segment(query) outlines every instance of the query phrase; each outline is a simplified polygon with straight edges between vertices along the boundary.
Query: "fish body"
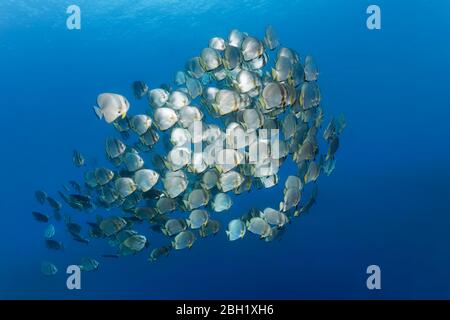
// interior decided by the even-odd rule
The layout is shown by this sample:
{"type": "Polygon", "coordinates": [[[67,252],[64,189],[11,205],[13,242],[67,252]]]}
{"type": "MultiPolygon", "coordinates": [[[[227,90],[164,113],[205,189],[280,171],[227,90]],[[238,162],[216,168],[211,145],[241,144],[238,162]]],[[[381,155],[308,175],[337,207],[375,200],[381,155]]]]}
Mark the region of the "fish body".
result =
{"type": "Polygon", "coordinates": [[[98,96],[97,101],[98,106],[94,106],[94,110],[99,119],[105,119],[106,123],[111,123],[120,118],[125,118],[130,107],[128,100],[124,97],[118,94],[110,93],[103,93],[98,96]]]}

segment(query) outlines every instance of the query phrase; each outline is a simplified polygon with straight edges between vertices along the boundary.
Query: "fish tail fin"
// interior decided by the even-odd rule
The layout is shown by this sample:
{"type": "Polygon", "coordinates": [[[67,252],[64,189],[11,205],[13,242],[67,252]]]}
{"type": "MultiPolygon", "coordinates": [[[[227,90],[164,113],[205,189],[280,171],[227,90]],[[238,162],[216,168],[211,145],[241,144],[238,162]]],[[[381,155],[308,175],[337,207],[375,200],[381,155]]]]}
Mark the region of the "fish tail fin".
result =
{"type": "Polygon", "coordinates": [[[93,108],[96,115],[99,119],[102,119],[103,118],[103,114],[100,108],[96,106],[93,107],[93,108]]]}

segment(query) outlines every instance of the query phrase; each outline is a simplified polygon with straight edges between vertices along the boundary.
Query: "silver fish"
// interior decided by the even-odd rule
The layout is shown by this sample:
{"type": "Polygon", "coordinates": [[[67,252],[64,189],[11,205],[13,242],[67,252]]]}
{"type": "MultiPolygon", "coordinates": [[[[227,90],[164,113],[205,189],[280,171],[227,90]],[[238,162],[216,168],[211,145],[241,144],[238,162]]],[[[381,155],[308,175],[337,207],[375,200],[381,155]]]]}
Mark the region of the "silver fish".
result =
{"type": "Polygon", "coordinates": [[[107,123],[111,123],[120,117],[125,118],[128,111],[130,107],[128,100],[124,97],[118,94],[110,93],[103,93],[98,96],[97,101],[98,106],[94,106],[94,110],[96,114],[100,119],[104,118],[107,123]]]}

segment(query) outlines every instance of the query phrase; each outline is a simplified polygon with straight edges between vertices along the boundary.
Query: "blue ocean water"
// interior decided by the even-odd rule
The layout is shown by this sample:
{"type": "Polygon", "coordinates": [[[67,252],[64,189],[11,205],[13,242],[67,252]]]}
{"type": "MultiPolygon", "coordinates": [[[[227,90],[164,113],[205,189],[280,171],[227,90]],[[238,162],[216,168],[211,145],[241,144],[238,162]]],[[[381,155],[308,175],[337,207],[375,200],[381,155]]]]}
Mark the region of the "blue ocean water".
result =
{"type": "MultiPolygon", "coordinates": [[[[177,299],[251,298],[255,299],[364,298],[450,298],[450,253],[448,249],[450,222],[450,159],[449,136],[450,99],[448,79],[450,72],[450,3],[446,1],[326,1],[322,0],[308,1],[211,1],[199,0],[95,1],[77,0],[17,1],[3,0],[0,4],[0,83],[2,103],[0,121],[3,134],[1,166],[0,298],[137,299],[177,299]],[[105,164],[103,147],[105,138],[115,134],[113,129],[95,118],[91,108],[99,92],[120,92],[129,97],[134,110],[144,110],[146,103],[133,100],[130,85],[134,80],[145,80],[152,88],[171,80],[187,59],[197,54],[212,36],[226,36],[231,29],[236,28],[261,37],[267,24],[273,25],[283,44],[296,50],[302,56],[313,54],[321,70],[319,81],[326,115],[345,113],[348,124],[337,157],[337,168],[331,177],[320,177],[318,202],[311,212],[291,224],[281,241],[268,244],[250,236],[239,242],[227,242],[224,233],[197,243],[191,250],[181,251],[155,264],[146,262],[148,253],[114,260],[99,259],[101,266],[97,272],[82,274],[82,291],[66,290],[65,266],[78,263],[83,255],[96,257],[109,247],[100,240],[85,247],[68,239],[62,227],[57,228],[57,236],[67,244],[64,252],[48,252],[43,243],[43,226],[31,219],[31,211],[40,209],[34,198],[34,191],[41,188],[53,195],[68,180],[83,176],[71,163],[72,149],[77,148],[89,158],[105,164]],[[81,7],[82,29],[69,31],[66,27],[66,9],[71,3],[81,7]],[[373,264],[380,265],[382,290],[369,291],[366,286],[366,267],[373,264]],[[368,30],[366,8],[371,4],[380,5],[382,15],[382,30],[368,30]],[[60,272],[53,278],[43,277],[39,268],[42,259],[54,261],[60,272]]],[[[279,202],[282,186],[273,189],[253,192],[237,200],[232,210],[223,214],[238,216],[253,206],[268,206],[279,202]]]]}

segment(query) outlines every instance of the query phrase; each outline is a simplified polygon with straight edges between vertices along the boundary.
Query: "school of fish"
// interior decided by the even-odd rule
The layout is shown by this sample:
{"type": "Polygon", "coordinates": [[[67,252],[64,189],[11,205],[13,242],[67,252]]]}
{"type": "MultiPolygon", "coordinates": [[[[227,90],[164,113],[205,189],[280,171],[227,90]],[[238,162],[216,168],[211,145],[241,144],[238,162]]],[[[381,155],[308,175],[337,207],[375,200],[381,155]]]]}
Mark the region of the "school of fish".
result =
{"type": "MultiPolygon", "coordinates": [[[[88,166],[83,155],[75,149],[72,159],[75,166],[83,170],[83,182],[72,180],[58,192],[58,200],[41,190],[35,192],[36,201],[42,205],[48,205],[54,215],[35,211],[31,213],[36,221],[46,225],[43,231],[44,244],[50,250],[64,250],[63,243],[58,240],[57,225],[64,224],[66,231],[74,241],[87,245],[94,239],[105,239],[113,250],[109,253],[98,254],[103,258],[116,258],[148,251],[148,261],[154,262],[174,251],[192,247],[199,239],[214,235],[223,229],[228,241],[237,241],[252,234],[268,242],[278,239],[292,220],[310,210],[317,198],[317,180],[322,172],[329,176],[335,168],[335,155],[339,147],[339,138],[346,125],[344,116],[332,117],[327,125],[323,125],[324,117],[318,80],[319,70],[312,56],[302,57],[294,50],[281,45],[274,29],[268,25],[263,40],[235,29],[231,31],[227,38],[213,37],[199,55],[188,60],[184,69],[175,74],[173,86],[165,84],[151,90],[144,81],[135,81],[132,85],[134,99],[148,101],[148,107],[140,113],[130,114],[134,109],[126,97],[118,93],[100,93],[93,111],[98,118],[113,126],[118,135],[105,139],[105,154],[110,163],[109,167],[88,166]],[[290,160],[297,169],[286,178],[279,202],[268,208],[254,208],[237,216],[227,216],[227,212],[241,195],[253,189],[270,188],[280,183],[278,173],[282,165],[290,160]],[[77,220],[77,211],[97,214],[83,227],[77,220]],[[155,246],[150,241],[153,234],[158,234],[167,240],[161,245],[155,246]]],[[[94,258],[82,257],[79,262],[81,271],[96,271],[101,264],[94,258]]],[[[41,272],[47,276],[55,275],[58,269],[51,261],[42,261],[41,272]]]]}

